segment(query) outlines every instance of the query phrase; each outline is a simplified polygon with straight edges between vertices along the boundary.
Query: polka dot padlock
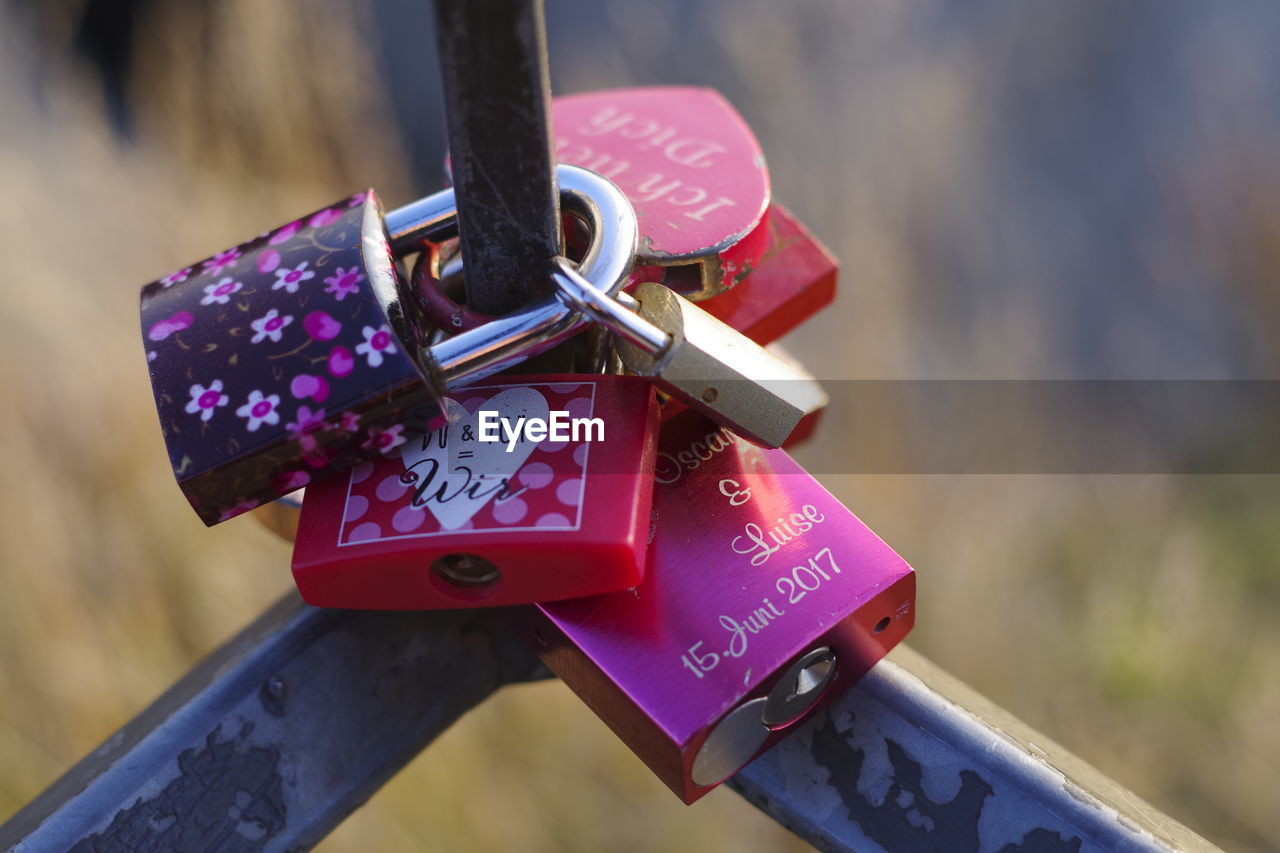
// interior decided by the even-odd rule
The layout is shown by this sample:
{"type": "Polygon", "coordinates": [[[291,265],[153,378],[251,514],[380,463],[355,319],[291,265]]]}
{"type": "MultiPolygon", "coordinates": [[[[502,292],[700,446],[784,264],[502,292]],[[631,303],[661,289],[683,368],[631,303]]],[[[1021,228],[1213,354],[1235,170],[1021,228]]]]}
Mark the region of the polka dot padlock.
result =
{"type": "Polygon", "coordinates": [[[652,386],[640,376],[502,376],[460,390],[447,408],[449,423],[427,433],[405,436],[394,454],[358,465],[347,474],[308,486],[298,522],[293,561],[294,578],[304,599],[312,605],[362,609],[426,609],[504,605],[561,599],[631,588],[642,580],[649,533],[658,428],[657,406],[652,386]]]}

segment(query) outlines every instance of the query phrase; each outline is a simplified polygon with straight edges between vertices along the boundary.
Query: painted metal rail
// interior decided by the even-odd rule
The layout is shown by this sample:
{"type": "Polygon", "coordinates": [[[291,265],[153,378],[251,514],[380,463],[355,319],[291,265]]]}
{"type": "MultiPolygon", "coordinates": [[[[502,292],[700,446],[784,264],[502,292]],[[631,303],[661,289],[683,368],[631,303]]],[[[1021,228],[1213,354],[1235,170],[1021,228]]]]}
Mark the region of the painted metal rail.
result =
{"type": "MultiPolygon", "coordinates": [[[[290,593],[209,657],[0,828],[0,849],[19,851],[294,851],[312,847],[449,725],[504,684],[549,676],[536,659],[508,634],[499,617],[485,612],[373,613],[314,609],[290,593]]],[[[1217,849],[902,647],[823,713],[740,773],[729,783],[749,801],[821,849],[848,851],[990,851],[994,853],[1078,851],[1200,851],[1217,849]]]]}

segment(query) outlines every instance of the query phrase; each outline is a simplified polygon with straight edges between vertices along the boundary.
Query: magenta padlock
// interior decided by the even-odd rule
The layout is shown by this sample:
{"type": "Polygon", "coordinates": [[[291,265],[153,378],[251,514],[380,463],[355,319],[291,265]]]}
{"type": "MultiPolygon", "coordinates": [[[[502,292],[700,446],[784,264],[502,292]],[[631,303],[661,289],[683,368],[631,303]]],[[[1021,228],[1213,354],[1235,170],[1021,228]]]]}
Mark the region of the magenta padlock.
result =
{"type": "MultiPolygon", "coordinates": [[[[373,192],[361,193],[148,284],[141,293],[142,329],[157,407],[173,469],[184,494],[206,524],[215,524],[303,486],[315,478],[391,452],[406,427],[425,425],[440,415],[443,397],[452,390],[550,348],[586,325],[582,316],[554,296],[429,346],[395,255],[420,249],[424,240],[443,240],[455,235],[453,190],[446,190],[384,216],[373,192]]],[[[625,196],[607,180],[584,169],[562,165],[558,171],[564,206],[586,220],[593,240],[581,263],[584,273],[616,293],[633,265],[637,236],[635,214],[625,196]]]]}
{"type": "Polygon", "coordinates": [[[915,576],[910,566],[783,451],[759,448],[689,411],[664,424],[657,463],[653,530],[644,582],[631,591],[536,605],[519,611],[518,621],[540,656],[686,804],[697,800],[848,687],[905,636],[914,623],[915,576]]]}

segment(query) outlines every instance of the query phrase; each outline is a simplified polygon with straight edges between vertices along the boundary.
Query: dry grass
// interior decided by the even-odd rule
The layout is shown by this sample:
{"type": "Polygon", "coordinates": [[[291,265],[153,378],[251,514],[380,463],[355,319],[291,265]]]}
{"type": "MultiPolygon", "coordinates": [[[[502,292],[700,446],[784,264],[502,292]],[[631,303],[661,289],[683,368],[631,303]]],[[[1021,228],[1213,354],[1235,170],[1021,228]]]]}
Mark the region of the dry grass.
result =
{"type": "MultiPolygon", "coordinates": [[[[827,377],[1269,375],[1278,364],[1274,193],[1275,107],[1268,95],[1264,29],[1223,15],[1175,42],[1186,137],[1168,133],[1141,97],[1106,107],[1143,68],[1120,58],[1155,19],[1197,22],[1185,4],[1107,15],[1104,4],[981,4],[957,21],[921,4],[805,5],[783,17],[771,4],[718,4],[682,34],[623,3],[600,17],[618,42],[571,51],[555,28],[569,13],[551,6],[558,89],[567,91],[632,82],[704,82],[724,87],[761,133],[780,193],[845,260],[844,297],[792,347],[827,377]],[[1127,199],[1150,191],[1152,209],[1111,208],[1111,191],[1127,199]],[[1018,148],[1006,137],[1027,128],[1045,135],[1018,148]],[[1083,92],[1095,100],[1063,106],[1057,92],[1083,92]]],[[[0,506],[4,594],[0,604],[0,815],[18,808],[288,586],[287,549],[245,518],[206,531],[172,483],[152,409],[137,326],[136,287],[152,277],[369,183],[395,202],[409,198],[400,142],[385,122],[364,18],[335,1],[304,18],[243,1],[213,6],[200,37],[176,37],[190,10],[163,3],[144,31],[137,73],[146,99],[136,144],[121,143],[103,124],[100,100],[80,69],[60,60],[68,35],[52,15],[39,51],[9,22],[0,31],[0,237],[6,286],[0,309],[0,446],[7,451],[0,506]]],[[[1193,827],[1234,850],[1275,849],[1273,812],[1280,781],[1279,489],[1275,478],[831,476],[825,482],[922,571],[917,648],[1193,827]]],[[[513,688],[468,716],[332,836],[323,849],[775,850],[804,847],[726,791],[685,809],[557,683],[513,688]]],[[[801,459],[816,460],[843,442],[841,426],[830,422],[801,459]]]]}

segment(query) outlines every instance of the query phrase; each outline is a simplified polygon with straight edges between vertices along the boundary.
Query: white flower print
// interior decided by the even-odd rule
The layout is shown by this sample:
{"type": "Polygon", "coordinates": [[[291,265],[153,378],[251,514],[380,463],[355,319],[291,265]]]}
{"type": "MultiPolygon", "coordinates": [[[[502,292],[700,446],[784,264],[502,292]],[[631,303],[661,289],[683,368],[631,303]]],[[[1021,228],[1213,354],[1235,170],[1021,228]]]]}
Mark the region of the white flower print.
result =
{"type": "Polygon", "coordinates": [[[280,402],[280,396],[275,394],[264,396],[262,391],[256,389],[250,392],[247,402],[236,410],[236,415],[247,419],[247,431],[254,432],[264,423],[272,425],[279,423],[280,417],[277,408],[280,402]]]}
{"type": "Polygon", "coordinates": [[[306,269],[308,262],[304,261],[291,269],[281,267],[274,270],[278,280],[272,285],[272,290],[284,289],[291,294],[296,292],[301,282],[314,277],[316,272],[306,269]]]}
{"type": "Polygon", "coordinates": [[[225,304],[229,302],[231,295],[242,289],[243,284],[228,277],[224,277],[219,282],[204,286],[205,295],[200,301],[200,305],[225,304]]]}
{"type": "Polygon", "coordinates": [[[367,326],[363,327],[362,331],[365,341],[355,347],[355,352],[366,356],[370,367],[379,367],[382,363],[384,353],[389,355],[397,352],[388,324],[383,324],[377,329],[367,326]]]}
{"type": "Polygon", "coordinates": [[[191,398],[184,410],[190,414],[199,414],[202,421],[208,422],[212,417],[216,408],[227,405],[230,400],[229,396],[223,393],[223,381],[215,379],[206,387],[198,383],[192,385],[189,391],[191,398]]]}
{"type": "Polygon", "coordinates": [[[273,343],[277,343],[281,340],[283,329],[293,321],[293,315],[280,316],[278,310],[273,308],[268,311],[264,316],[251,321],[250,326],[256,332],[251,339],[251,343],[258,343],[269,337],[273,343]]]}

